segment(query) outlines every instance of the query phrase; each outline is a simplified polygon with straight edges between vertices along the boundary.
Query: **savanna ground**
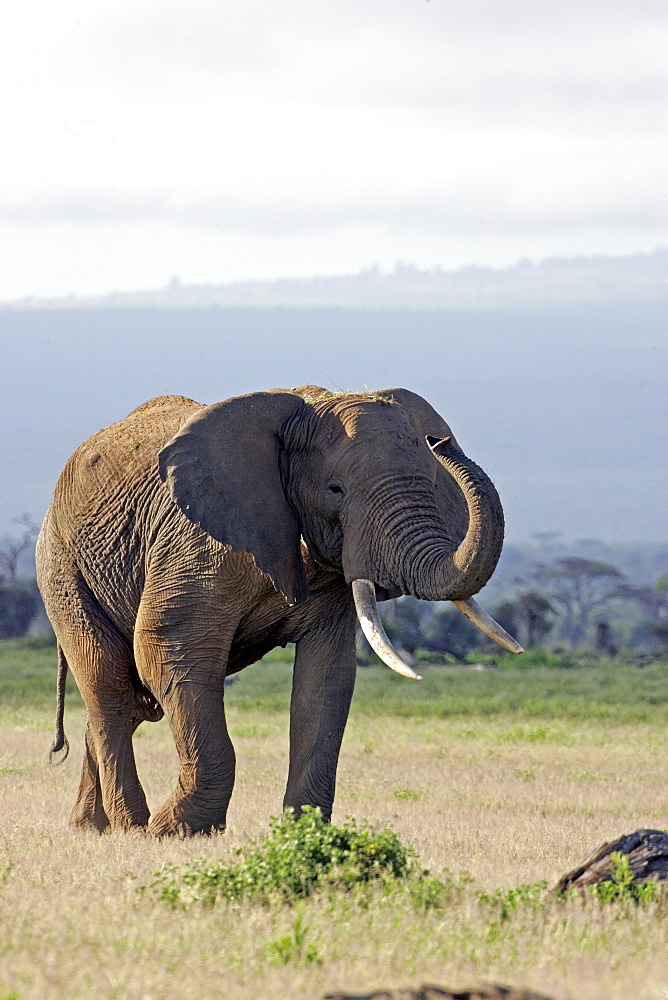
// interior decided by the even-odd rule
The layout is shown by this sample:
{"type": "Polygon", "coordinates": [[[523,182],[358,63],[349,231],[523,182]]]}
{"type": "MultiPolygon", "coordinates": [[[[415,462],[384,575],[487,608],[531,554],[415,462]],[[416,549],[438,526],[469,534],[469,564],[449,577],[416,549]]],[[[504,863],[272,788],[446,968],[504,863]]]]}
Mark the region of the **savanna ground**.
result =
{"type": "MultiPolygon", "coordinates": [[[[668,999],[668,903],[665,897],[641,906],[626,900],[603,904],[590,897],[555,901],[546,888],[603,842],[642,827],[668,827],[668,661],[643,667],[609,661],[571,669],[524,660],[482,674],[459,668],[430,668],[419,686],[379,667],[361,670],[340,764],[334,822],[347,816],[392,828],[436,876],[449,869],[451,890],[437,906],[427,907],[401,891],[320,891],[297,905],[240,901],[172,908],[155,891],[139,892],[163,866],[204,858],[214,861],[268,832],[271,816],[279,812],[287,765],[287,713],[291,667],[282,651],[243,673],[226,694],[230,727],[237,753],[237,782],[224,835],[157,841],[138,835],[75,833],[66,821],[78,785],[84,714],[71,677],[68,684],[66,727],[72,746],[69,761],[52,770],[46,760],[54,719],[55,651],[4,643],[0,645],[0,1000],[72,1000],[95,997],[149,1000],[318,998],[331,991],[362,992],[428,981],[456,988],[487,980],[529,986],[561,1000],[668,999]]],[[[135,743],[139,770],[151,806],[156,806],[174,784],[178,765],[165,721],[141,726],[135,743]]]]}

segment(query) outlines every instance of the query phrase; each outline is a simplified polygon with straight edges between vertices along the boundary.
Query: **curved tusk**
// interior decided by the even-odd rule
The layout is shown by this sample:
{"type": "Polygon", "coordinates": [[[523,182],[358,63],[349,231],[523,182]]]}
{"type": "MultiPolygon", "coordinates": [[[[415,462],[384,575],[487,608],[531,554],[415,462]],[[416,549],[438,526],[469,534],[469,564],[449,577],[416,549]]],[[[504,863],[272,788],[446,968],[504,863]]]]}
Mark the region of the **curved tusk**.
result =
{"type": "Polygon", "coordinates": [[[452,602],[475,626],[501,646],[511,652],[517,654],[524,652],[523,647],[498,624],[472,597],[466,600],[453,600],[452,602]]]}
{"type": "Polygon", "coordinates": [[[415,673],[410,666],[403,661],[392,645],[382,625],[377,606],[374,583],[367,579],[356,579],[351,582],[356,611],[363,633],[373,650],[386,665],[399,674],[410,679],[421,680],[421,676],[415,673]]]}

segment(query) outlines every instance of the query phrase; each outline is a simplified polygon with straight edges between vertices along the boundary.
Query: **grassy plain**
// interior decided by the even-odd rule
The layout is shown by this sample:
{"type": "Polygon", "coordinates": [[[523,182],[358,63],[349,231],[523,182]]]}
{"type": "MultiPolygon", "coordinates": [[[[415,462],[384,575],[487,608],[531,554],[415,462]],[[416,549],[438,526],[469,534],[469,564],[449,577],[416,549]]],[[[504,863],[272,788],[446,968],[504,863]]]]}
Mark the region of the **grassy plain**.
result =
{"type": "MultiPolygon", "coordinates": [[[[357,896],[322,892],[300,904],[235,902],[173,910],[154,895],[138,892],[162,866],[199,858],[218,859],[268,832],[270,816],[279,813],[287,766],[287,714],[291,668],[282,650],[244,672],[226,694],[230,727],[237,753],[237,782],[224,835],[157,842],[140,835],[85,835],[70,831],[66,818],[75,794],[82,751],[83,711],[73,681],[69,680],[65,723],[73,749],[65,765],[51,770],[46,761],[54,720],[55,650],[0,645],[0,1000],[75,1000],[92,997],[149,1000],[318,998],[333,991],[362,992],[429,981],[457,987],[490,980],[534,987],[561,1000],[668,999],[668,904],[665,898],[643,907],[627,902],[603,905],[591,899],[556,902],[543,887],[512,893],[519,885],[546,882],[548,886],[604,841],[639,828],[668,826],[668,661],[647,666],[613,663],[557,669],[525,660],[484,674],[461,668],[428,668],[419,686],[378,667],[361,670],[341,759],[334,821],[349,815],[393,828],[435,874],[451,871],[453,887],[445,905],[424,909],[400,892],[357,896]]],[[[140,727],[136,741],[138,767],[151,806],[156,806],[174,784],[178,764],[165,722],[140,727]]]]}

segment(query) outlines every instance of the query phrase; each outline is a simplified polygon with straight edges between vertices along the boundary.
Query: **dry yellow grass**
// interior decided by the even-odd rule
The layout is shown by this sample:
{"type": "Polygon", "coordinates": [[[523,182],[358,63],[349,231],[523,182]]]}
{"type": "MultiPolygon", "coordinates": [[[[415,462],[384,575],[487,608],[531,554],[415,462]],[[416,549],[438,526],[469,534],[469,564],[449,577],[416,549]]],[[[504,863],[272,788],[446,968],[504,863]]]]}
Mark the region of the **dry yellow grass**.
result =
{"type": "MultiPolygon", "coordinates": [[[[303,904],[302,918],[320,961],[277,964],[270,943],[292,929],[295,911],[284,905],[262,906],[246,902],[178,910],[136,892],[163,865],[203,856],[214,859],[268,830],[269,817],[279,811],[287,765],[287,716],[254,709],[230,709],[231,728],[238,755],[237,781],[226,835],[160,842],[141,836],[80,834],[68,829],[67,816],[78,782],[83,715],[77,708],[67,710],[72,753],[66,765],[51,771],[46,762],[53,715],[44,708],[0,712],[0,1000],[69,1000],[122,997],[126,1000],[233,1000],[319,997],[337,989],[353,992],[429,981],[457,987],[485,979],[530,986],[563,1000],[663,1000],[668,997],[668,913],[664,904],[606,906],[589,901],[522,909],[503,923],[469,891],[447,909],[422,911],[377,895],[366,909],[345,897],[317,897],[303,904]]],[[[555,721],[538,725],[504,720],[366,718],[354,711],[346,736],[339,774],[335,822],[348,814],[393,828],[431,870],[469,871],[477,888],[490,891],[545,879],[551,884],[603,841],[643,826],[667,826],[668,733],[649,723],[626,728],[555,721]]],[[[176,760],[167,726],[143,725],[136,743],[139,769],[151,806],[156,806],[175,781],[176,760]]]]}

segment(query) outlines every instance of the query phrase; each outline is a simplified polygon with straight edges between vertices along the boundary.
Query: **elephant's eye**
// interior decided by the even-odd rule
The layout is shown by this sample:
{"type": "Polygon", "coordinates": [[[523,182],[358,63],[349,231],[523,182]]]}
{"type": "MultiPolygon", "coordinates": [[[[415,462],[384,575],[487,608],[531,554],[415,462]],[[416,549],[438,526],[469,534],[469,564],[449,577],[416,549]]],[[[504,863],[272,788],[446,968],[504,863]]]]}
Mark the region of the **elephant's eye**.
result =
{"type": "Polygon", "coordinates": [[[334,494],[340,495],[344,493],[344,488],[338,483],[335,482],[328,484],[328,490],[334,494]]]}

